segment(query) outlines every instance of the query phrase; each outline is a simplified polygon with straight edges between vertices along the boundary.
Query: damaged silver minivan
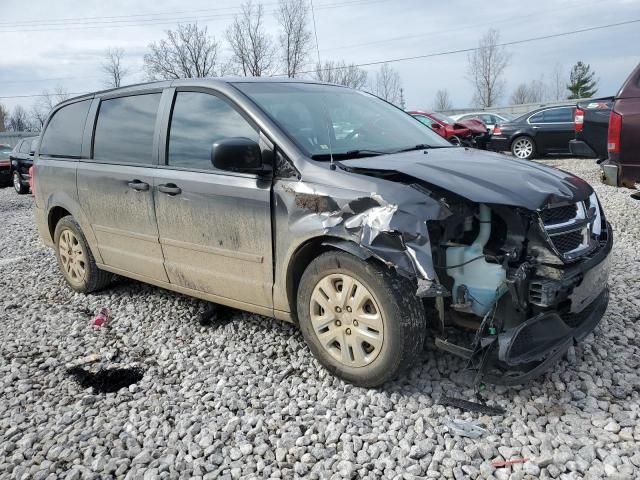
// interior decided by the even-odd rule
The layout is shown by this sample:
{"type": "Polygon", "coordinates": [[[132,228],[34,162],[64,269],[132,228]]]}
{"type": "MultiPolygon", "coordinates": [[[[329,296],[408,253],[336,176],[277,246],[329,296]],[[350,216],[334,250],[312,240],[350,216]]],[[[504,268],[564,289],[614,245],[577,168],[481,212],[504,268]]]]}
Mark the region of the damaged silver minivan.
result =
{"type": "Polygon", "coordinates": [[[34,174],[35,216],[42,239],[54,248],[64,279],[77,292],[91,292],[108,284],[114,273],[228,306],[297,323],[314,356],[331,372],[356,385],[377,386],[392,378],[421,356],[428,328],[435,339],[435,348],[466,358],[477,380],[506,384],[522,383],[544,371],[596,327],[608,304],[608,257],[612,247],[612,232],[594,191],[585,181],[561,170],[492,153],[453,146],[406,113],[370,94],[339,86],[306,81],[244,79],[192,79],[143,84],[77,97],[58,105],[48,118],[36,154],[34,174]]]}

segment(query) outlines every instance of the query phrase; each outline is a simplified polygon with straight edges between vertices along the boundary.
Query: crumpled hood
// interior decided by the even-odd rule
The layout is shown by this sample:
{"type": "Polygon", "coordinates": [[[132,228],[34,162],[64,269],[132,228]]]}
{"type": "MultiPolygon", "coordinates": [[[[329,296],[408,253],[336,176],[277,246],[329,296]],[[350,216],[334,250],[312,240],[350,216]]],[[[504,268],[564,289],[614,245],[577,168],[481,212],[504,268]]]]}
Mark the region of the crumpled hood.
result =
{"type": "Polygon", "coordinates": [[[582,179],[564,171],[531,161],[521,160],[501,154],[471,149],[454,147],[446,148],[413,151],[397,154],[341,161],[341,165],[350,171],[367,175],[376,176],[376,172],[398,172],[444,189],[477,203],[499,204],[526,208],[530,210],[539,210],[551,204],[561,202],[574,202],[586,200],[593,191],[590,185],[582,179]]]}

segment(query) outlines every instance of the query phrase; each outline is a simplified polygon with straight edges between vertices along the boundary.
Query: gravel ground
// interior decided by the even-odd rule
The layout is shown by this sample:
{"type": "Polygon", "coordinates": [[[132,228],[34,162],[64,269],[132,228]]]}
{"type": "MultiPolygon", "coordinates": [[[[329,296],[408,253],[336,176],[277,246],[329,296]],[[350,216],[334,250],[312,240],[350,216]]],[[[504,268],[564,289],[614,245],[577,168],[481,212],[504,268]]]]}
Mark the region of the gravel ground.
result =
{"type": "Polygon", "coordinates": [[[628,197],[630,192],[600,185],[593,161],[555,160],[549,163],[576,173],[594,184],[616,233],[611,278],[611,305],[601,325],[549,374],[525,388],[487,388],[486,398],[508,410],[504,417],[483,416],[437,405],[437,398],[444,392],[472,399],[472,392],[456,386],[452,379],[464,364],[451,356],[426,351],[420,365],[403,378],[378,390],[357,389],[327,374],[311,356],[295,326],[234,310],[223,323],[200,326],[198,318],[206,303],[132,281],[120,280],[107,290],[93,295],[75,294],[64,285],[51,251],[40,244],[31,215],[32,196],[18,196],[9,188],[0,190],[0,469],[0,478],[144,478],[422,478],[640,478],[640,323],[640,231],[639,202],[628,197]],[[145,371],[142,380],[115,393],[97,393],[81,387],[66,372],[67,365],[95,352],[102,356],[98,365],[137,367],[145,371]],[[451,435],[446,424],[455,418],[484,427],[489,433],[477,440],[451,435]],[[90,313],[102,305],[111,309],[113,319],[108,328],[90,327],[90,313]],[[525,464],[494,470],[491,459],[529,457],[525,464]]]}

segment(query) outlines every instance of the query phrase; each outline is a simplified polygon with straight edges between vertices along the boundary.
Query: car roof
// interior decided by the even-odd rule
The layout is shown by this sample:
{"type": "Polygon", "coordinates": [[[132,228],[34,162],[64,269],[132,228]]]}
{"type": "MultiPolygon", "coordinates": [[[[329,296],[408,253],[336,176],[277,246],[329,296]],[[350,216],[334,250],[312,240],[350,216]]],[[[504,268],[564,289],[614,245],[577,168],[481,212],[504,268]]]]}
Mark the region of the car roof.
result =
{"type": "Polygon", "coordinates": [[[96,96],[102,96],[119,93],[133,93],[137,91],[174,86],[199,86],[203,87],[210,86],[219,86],[223,84],[232,85],[242,83],[273,83],[314,84],[335,86],[345,88],[349,88],[342,85],[306,79],[279,77],[216,77],[214,78],[190,78],[167,80],[145,82],[122,87],[96,91],[74,97],[64,101],[57,105],[56,108],[63,105],[94,98],[96,96]]]}

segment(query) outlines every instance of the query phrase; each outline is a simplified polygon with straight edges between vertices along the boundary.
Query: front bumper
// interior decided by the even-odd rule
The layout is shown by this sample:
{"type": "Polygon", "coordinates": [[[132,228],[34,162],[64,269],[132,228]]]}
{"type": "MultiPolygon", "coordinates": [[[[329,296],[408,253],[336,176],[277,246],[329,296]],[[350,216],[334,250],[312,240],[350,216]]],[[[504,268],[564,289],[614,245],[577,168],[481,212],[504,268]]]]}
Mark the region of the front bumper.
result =
{"type": "Polygon", "coordinates": [[[11,177],[11,168],[10,164],[4,164],[0,163],[0,182],[4,184],[5,183],[9,181],[11,177]]]}
{"type": "Polygon", "coordinates": [[[609,257],[614,239],[609,225],[606,244],[588,258],[568,269],[559,284],[563,286],[556,292],[557,304],[552,307],[543,309],[532,317],[518,325],[504,330],[496,335],[483,337],[484,345],[490,345],[490,354],[483,376],[484,381],[495,384],[506,385],[515,385],[525,383],[537,377],[556,364],[567,350],[576,343],[581,341],[594,330],[606,312],[609,296],[607,281],[609,270],[609,257]]]}

